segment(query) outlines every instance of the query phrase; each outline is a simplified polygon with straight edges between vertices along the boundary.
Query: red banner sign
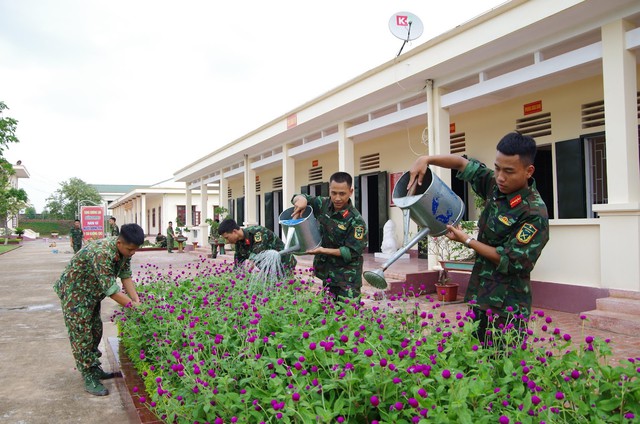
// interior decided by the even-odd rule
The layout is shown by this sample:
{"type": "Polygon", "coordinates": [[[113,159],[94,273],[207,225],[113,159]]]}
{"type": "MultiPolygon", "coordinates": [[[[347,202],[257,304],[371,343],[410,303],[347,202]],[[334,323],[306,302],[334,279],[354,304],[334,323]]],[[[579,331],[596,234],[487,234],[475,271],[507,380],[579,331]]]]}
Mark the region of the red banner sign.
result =
{"type": "Polygon", "coordinates": [[[81,227],[84,233],[83,237],[85,240],[103,238],[104,236],[104,208],[100,206],[81,206],[81,227]]]}
{"type": "Polygon", "coordinates": [[[542,112],[542,102],[543,101],[540,100],[533,102],[524,105],[523,110],[524,108],[524,116],[540,112],[542,112]]]}

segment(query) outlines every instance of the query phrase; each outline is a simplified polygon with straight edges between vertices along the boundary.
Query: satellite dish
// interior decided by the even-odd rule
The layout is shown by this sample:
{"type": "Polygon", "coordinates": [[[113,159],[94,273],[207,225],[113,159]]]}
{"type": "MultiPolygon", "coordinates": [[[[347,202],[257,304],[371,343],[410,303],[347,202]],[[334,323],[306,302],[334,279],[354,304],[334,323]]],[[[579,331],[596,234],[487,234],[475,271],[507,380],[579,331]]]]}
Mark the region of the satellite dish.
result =
{"type": "Polygon", "coordinates": [[[392,34],[398,38],[403,40],[403,44],[398,54],[399,57],[404,47],[407,42],[416,39],[422,35],[424,28],[420,19],[415,15],[409,12],[398,12],[391,16],[389,20],[389,28],[392,34]]]}

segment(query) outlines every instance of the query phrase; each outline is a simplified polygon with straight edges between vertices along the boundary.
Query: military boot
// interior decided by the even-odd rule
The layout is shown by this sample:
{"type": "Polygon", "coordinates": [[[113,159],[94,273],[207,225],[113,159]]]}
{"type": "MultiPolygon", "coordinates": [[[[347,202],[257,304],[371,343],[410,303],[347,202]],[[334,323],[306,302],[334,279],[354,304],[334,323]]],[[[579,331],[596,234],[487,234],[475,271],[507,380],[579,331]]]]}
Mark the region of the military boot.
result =
{"type": "Polygon", "coordinates": [[[108,389],[102,385],[97,376],[91,373],[87,373],[84,377],[85,387],[85,391],[93,395],[98,396],[105,396],[109,394],[108,389]]]}
{"type": "Polygon", "coordinates": [[[119,374],[117,373],[110,373],[106,372],[102,369],[100,365],[96,365],[96,366],[91,367],[90,372],[94,375],[100,380],[110,379],[115,377],[119,374]]]}

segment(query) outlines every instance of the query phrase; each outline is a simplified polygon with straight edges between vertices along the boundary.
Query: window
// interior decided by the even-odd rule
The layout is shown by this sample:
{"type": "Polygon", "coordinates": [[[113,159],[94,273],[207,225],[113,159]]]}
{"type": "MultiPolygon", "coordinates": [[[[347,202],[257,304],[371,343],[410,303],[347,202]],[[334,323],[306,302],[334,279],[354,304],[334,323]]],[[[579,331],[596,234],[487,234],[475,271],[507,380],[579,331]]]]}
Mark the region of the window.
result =
{"type": "Polygon", "coordinates": [[[175,225],[181,227],[185,225],[186,221],[186,206],[184,205],[177,205],[177,212],[175,225]]]}
{"type": "Polygon", "coordinates": [[[156,210],[154,207],[152,210],[152,226],[155,227],[156,225],[156,210]]]}

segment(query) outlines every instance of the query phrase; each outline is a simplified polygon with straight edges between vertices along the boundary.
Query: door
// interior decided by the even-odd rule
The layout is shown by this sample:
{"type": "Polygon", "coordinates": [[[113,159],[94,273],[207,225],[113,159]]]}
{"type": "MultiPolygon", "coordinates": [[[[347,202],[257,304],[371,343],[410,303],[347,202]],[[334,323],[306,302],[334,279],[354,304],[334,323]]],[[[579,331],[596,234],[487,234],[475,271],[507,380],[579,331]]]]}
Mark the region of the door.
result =
{"type": "Polygon", "coordinates": [[[359,210],[365,221],[369,232],[369,236],[368,253],[379,252],[382,242],[384,225],[388,219],[388,210],[389,206],[388,191],[388,176],[387,172],[380,172],[375,174],[361,175],[355,179],[355,187],[354,191],[356,200],[356,207],[360,206],[359,210]]]}

